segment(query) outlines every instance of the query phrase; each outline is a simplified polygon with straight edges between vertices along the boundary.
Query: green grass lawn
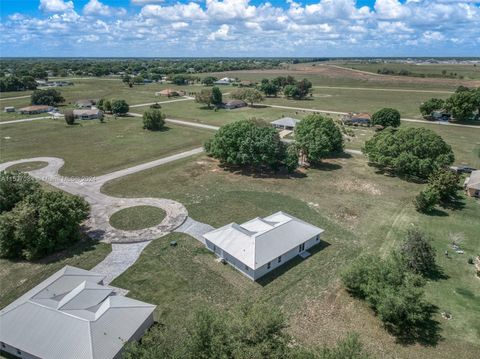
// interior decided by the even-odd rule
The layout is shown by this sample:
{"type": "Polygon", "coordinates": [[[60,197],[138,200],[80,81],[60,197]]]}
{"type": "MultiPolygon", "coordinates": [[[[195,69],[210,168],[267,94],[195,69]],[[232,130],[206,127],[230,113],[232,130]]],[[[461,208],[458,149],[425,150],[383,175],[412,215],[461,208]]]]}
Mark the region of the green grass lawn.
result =
{"type": "Polygon", "coordinates": [[[133,117],[125,117],[116,119],[110,118],[103,124],[96,121],[83,121],[79,124],[74,126],[67,126],[63,120],[43,120],[27,123],[2,125],[0,143],[0,162],[32,157],[47,156],[62,157],[65,161],[65,165],[60,171],[63,175],[74,176],[79,175],[83,176],[98,175],[152,160],[200,146],[212,135],[210,131],[194,128],[168,125],[167,130],[155,132],[142,130],[142,119],[133,117]]]}
{"type": "Polygon", "coordinates": [[[0,298],[0,308],[4,307],[42,281],[66,265],[70,265],[86,269],[91,269],[105,257],[111,250],[111,244],[100,243],[86,240],[75,244],[69,249],[45,258],[41,260],[32,262],[24,261],[12,261],[4,259],[0,259],[0,281],[1,285],[0,298]]]}
{"type": "Polygon", "coordinates": [[[112,215],[109,220],[112,227],[122,230],[135,230],[147,228],[157,225],[165,218],[165,211],[158,207],[146,206],[135,206],[120,210],[112,215]]]}
{"type": "Polygon", "coordinates": [[[158,305],[157,319],[170,325],[197,306],[205,303],[220,307],[227,307],[233,303],[251,298],[280,306],[289,317],[289,330],[297,340],[308,345],[331,344],[339,337],[352,330],[359,332],[368,349],[381,357],[416,358],[449,358],[454,355],[464,358],[474,358],[480,349],[479,314],[469,309],[476,309],[478,279],[474,277],[473,267],[467,263],[467,258],[476,254],[479,246],[478,229],[479,203],[469,198],[463,198],[464,210],[441,210],[434,216],[420,215],[414,209],[412,200],[423,186],[375,173],[362,156],[329,160],[317,169],[311,169],[296,177],[262,177],[236,173],[220,168],[215,161],[203,156],[183,160],[107,183],[102,190],[106,193],[117,196],[148,196],[170,198],[184,203],[192,217],[217,227],[235,221],[240,223],[245,220],[283,210],[306,220],[325,229],[324,241],[327,245],[305,261],[297,261],[279,276],[261,284],[253,283],[229,267],[219,264],[194,240],[178,234],[173,236],[180,243],[178,248],[169,248],[170,236],[152,243],[134,266],[115,281],[114,285],[131,289],[131,295],[158,305]],[[339,272],[363,251],[385,255],[399,244],[408,229],[415,225],[422,229],[432,238],[439,257],[439,262],[448,278],[427,284],[427,297],[442,311],[450,311],[455,319],[447,321],[438,314],[434,317],[440,324],[442,340],[435,347],[401,346],[384,331],[379,322],[364,304],[349,297],[340,287],[339,272]],[[441,256],[454,236],[462,236],[465,255],[455,255],[448,261],[441,256]]]}

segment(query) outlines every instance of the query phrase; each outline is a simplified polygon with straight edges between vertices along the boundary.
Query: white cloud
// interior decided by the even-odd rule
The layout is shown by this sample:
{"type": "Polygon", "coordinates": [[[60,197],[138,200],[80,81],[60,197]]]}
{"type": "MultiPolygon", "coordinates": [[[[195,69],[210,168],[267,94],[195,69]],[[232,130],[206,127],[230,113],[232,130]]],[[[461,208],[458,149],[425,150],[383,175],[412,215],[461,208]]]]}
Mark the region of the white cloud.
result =
{"type": "Polygon", "coordinates": [[[45,12],[65,12],[63,11],[73,10],[74,6],[73,1],[53,0],[40,0],[40,2],[39,9],[45,12]]]}
{"type": "Polygon", "coordinates": [[[121,16],[126,14],[126,10],[122,8],[114,8],[106,5],[102,3],[98,0],[89,0],[89,2],[85,5],[83,9],[83,13],[86,15],[93,15],[110,16],[114,15],[121,16]]]}
{"type": "Polygon", "coordinates": [[[230,31],[230,26],[226,24],[222,24],[218,30],[214,32],[211,33],[208,37],[208,39],[212,41],[219,40],[227,40],[232,39],[232,38],[229,33],[230,31]]]}
{"type": "Polygon", "coordinates": [[[135,5],[142,5],[158,3],[162,3],[165,1],[163,0],[131,0],[131,3],[135,5]]]}

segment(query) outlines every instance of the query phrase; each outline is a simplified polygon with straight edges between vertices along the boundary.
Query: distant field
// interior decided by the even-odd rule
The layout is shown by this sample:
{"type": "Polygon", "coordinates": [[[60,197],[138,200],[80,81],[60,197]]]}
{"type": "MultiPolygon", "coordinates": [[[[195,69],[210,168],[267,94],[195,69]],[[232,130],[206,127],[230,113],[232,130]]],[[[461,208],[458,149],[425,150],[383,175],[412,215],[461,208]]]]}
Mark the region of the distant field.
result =
{"type": "Polygon", "coordinates": [[[63,120],[41,120],[37,122],[2,125],[0,129],[1,133],[0,144],[0,163],[16,159],[43,156],[56,156],[64,159],[66,163],[60,172],[64,175],[77,176],[99,175],[130,166],[200,146],[211,136],[211,132],[199,129],[169,125],[166,131],[153,132],[142,129],[141,118],[126,117],[115,120],[111,118],[102,124],[97,121],[82,121],[79,125],[67,126],[63,120]]]}
{"type": "Polygon", "coordinates": [[[339,65],[344,67],[375,73],[379,70],[385,69],[392,70],[398,73],[399,71],[404,70],[408,71],[416,75],[424,75],[427,77],[432,76],[443,76],[444,70],[446,76],[451,76],[452,74],[456,77],[463,76],[465,80],[476,80],[480,79],[480,65],[474,66],[473,64],[469,65],[431,64],[425,64],[419,65],[413,64],[391,63],[366,63],[354,62],[348,63],[339,63],[339,65]]]}

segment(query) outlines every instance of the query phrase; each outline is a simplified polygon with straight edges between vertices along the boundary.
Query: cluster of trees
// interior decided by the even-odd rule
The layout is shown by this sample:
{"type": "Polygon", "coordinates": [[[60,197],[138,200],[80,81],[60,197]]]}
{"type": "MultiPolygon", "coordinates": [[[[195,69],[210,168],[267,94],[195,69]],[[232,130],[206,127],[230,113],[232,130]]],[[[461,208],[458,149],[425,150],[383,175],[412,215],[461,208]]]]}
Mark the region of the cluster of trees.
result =
{"type": "Polygon", "coordinates": [[[299,99],[303,99],[308,96],[312,87],[312,84],[309,80],[305,79],[298,81],[292,76],[282,77],[284,76],[280,76],[270,80],[268,79],[263,79],[258,87],[259,90],[263,92],[267,96],[274,96],[276,97],[279,92],[283,92],[284,96],[288,98],[299,99]]]}
{"type": "Polygon", "coordinates": [[[2,171],[0,175],[0,256],[12,259],[25,259],[30,260],[37,259],[67,247],[79,239],[80,223],[88,217],[88,205],[82,198],[59,192],[44,191],[38,182],[28,175],[20,172],[10,172],[2,171]]]}
{"type": "Polygon", "coordinates": [[[198,93],[195,94],[195,100],[197,103],[201,103],[206,105],[210,109],[213,104],[216,108],[217,107],[221,106],[223,102],[221,90],[217,87],[214,87],[210,89],[203,89],[198,93]]]}
{"type": "Polygon", "coordinates": [[[414,203],[417,211],[425,213],[432,211],[437,204],[441,204],[445,205],[456,199],[458,190],[459,176],[455,173],[447,169],[441,169],[436,171],[429,177],[427,185],[415,198],[414,203]]]}
{"type": "Polygon", "coordinates": [[[223,163],[229,165],[248,167],[258,170],[266,168],[272,170],[277,170],[283,166],[291,173],[298,167],[298,156],[296,151],[292,146],[287,145],[281,141],[278,132],[267,123],[262,120],[251,119],[238,121],[222,126],[215,134],[213,138],[205,143],[205,150],[211,156],[218,159],[223,163]]]}
{"type": "Polygon", "coordinates": [[[423,116],[430,116],[433,111],[437,111],[444,110],[450,113],[454,119],[462,121],[471,119],[475,117],[480,118],[480,88],[472,89],[462,86],[460,86],[450,97],[445,100],[436,98],[432,98],[421,104],[420,111],[423,116]]]}
{"type": "Polygon", "coordinates": [[[397,335],[402,336],[409,333],[415,333],[417,328],[421,327],[432,317],[432,306],[425,300],[423,287],[425,283],[425,278],[429,276],[436,271],[435,252],[425,235],[418,230],[409,230],[400,250],[393,252],[385,259],[372,255],[364,255],[355,260],[342,274],[342,281],[346,288],[353,296],[367,301],[387,328],[397,335]]]}
{"type": "Polygon", "coordinates": [[[294,344],[291,338],[285,331],[287,323],[283,313],[277,308],[263,303],[257,304],[250,303],[241,305],[230,311],[216,311],[207,307],[198,309],[188,318],[180,329],[162,326],[155,326],[142,337],[141,343],[136,342],[130,343],[123,354],[124,359],[170,358],[199,359],[245,359],[249,358],[262,359],[343,359],[347,358],[356,359],[368,359],[369,355],[364,351],[357,335],[349,334],[346,339],[339,341],[336,347],[330,348],[325,347],[309,350],[294,344]]]}
{"type": "Polygon", "coordinates": [[[385,127],[399,127],[401,123],[401,116],[398,110],[391,108],[383,108],[373,114],[371,119],[372,125],[377,125],[385,127]]]}
{"type": "Polygon", "coordinates": [[[456,78],[463,79],[464,77],[463,75],[459,75],[453,72],[448,73],[447,70],[442,70],[441,74],[435,73],[417,73],[404,69],[396,70],[384,67],[384,68],[376,70],[378,74],[390,75],[403,76],[417,77],[426,78],[456,78]]]}
{"type": "Polygon", "coordinates": [[[65,101],[64,97],[61,94],[58,90],[52,88],[48,89],[41,90],[43,89],[36,90],[32,93],[31,98],[31,105],[42,105],[55,106],[65,101]]]}
{"type": "Polygon", "coordinates": [[[231,97],[238,100],[242,100],[250,104],[251,107],[255,103],[261,102],[265,99],[259,90],[252,88],[241,88],[243,89],[238,89],[234,91],[231,93],[231,97]]]}
{"type": "Polygon", "coordinates": [[[307,162],[314,164],[320,162],[321,159],[333,153],[337,153],[343,151],[343,137],[340,129],[331,118],[324,117],[318,114],[312,114],[307,116],[298,123],[295,129],[295,145],[300,154],[302,163],[307,162]]]}
{"type": "Polygon", "coordinates": [[[396,129],[389,127],[384,130],[374,135],[370,140],[366,141],[363,151],[367,156],[370,162],[377,167],[401,176],[426,180],[434,172],[452,164],[454,160],[454,154],[451,147],[440,136],[430,129],[422,128],[404,128],[396,129]]]}
{"type": "Polygon", "coordinates": [[[37,88],[37,84],[35,80],[32,76],[23,76],[19,77],[15,76],[8,76],[6,77],[0,77],[0,92],[14,91],[18,91],[33,90],[37,88]]]}
{"type": "Polygon", "coordinates": [[[106,99],[100,99],[96,105],[98,109],[99,109],[107,113],[111,113],[115,115],[122,116],[128,113],[129,109],[129,105],[128,104],[125,100],[121,99],[114,99],[110,100],[106,99]]]}
{"type": "Polygon", "coordinates": [[[165,125],[165,121],[166,115],[161,112],[160,110],[156,109],[152,109],[145,111],[143,114],[143,129],[146,129],[152,131],[158,131],[163,129],[165,125]]]}

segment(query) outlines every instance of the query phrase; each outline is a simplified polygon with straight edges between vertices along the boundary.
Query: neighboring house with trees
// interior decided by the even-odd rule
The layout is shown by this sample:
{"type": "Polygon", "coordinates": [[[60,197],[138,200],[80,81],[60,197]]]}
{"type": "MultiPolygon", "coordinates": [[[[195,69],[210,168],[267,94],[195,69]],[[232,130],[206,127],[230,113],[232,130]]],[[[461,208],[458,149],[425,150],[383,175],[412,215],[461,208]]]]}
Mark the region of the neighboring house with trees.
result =
{"type": "Polygon", "coordinates": [[[469,177],[465,179],[464,187],[466,192],[468,196],[480,198],[480,170],[475,170],[477,171],[472,171],[469,177]]]}

